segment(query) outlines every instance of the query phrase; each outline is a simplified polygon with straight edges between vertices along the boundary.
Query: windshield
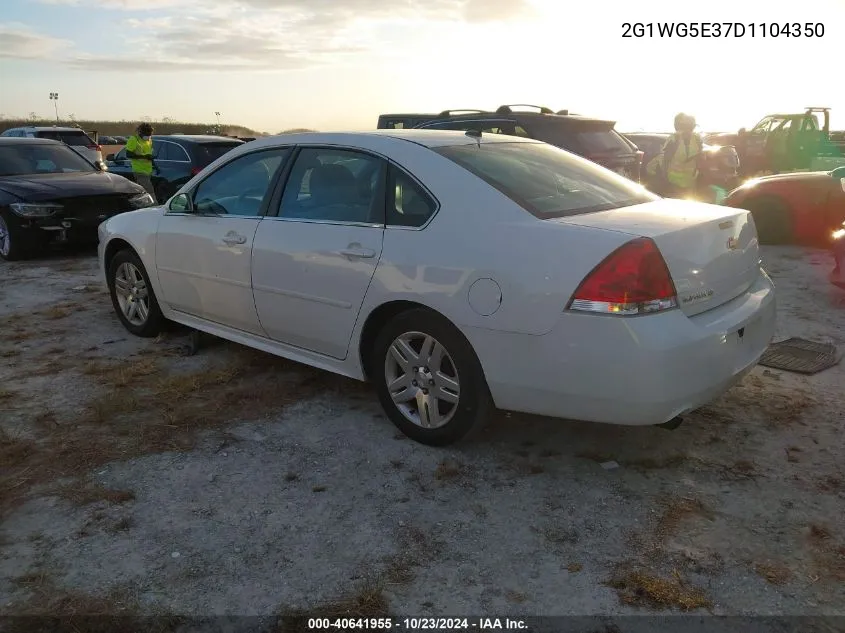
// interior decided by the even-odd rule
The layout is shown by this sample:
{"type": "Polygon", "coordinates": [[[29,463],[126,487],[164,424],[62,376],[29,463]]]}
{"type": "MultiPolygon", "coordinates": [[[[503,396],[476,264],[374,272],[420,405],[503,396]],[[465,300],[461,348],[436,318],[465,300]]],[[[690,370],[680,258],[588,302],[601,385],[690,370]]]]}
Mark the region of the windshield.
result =
{"type": "Polygon", "coordinates": [[[22,144],[0,145],[0,176],[11,176],[37,174],[86,172],[92,172],[96,171],[95,167],[80,156],[73,150],[63,145],[45,144],[22,144]]]}
{"type": "Polygon", "coordinates": [[[479,144],[440,147],[433,150],[465,168],[497,189],[534,215],[541,218],[563,217],[627,206],[657,200],[656,196],[635,183],[593,163],[550,145],[542,143],[485,143],[479,144]]]}
{"type": "Polygon", "coordinates": [[[203,167],[208,165],[229,151],[242,144],[240,143],[224,143],[204,143],[196,145],[196,154],[198,165],[203,167]]]}

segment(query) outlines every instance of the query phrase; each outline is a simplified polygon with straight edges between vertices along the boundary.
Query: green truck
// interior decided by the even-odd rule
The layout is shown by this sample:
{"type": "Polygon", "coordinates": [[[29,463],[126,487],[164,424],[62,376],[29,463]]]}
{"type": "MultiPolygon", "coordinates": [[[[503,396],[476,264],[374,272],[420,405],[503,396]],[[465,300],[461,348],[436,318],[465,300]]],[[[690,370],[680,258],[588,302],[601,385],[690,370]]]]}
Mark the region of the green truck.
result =
{"type": "Polygon", "coordinates": [[[751,129],[742,128],[736,133],[709,134],[706,138],[708,143],[720,145],[733,145],[737,149],[744,174],[779,173],[798,171],[826,171],[845,164],[845,132],[830,132],[830,107],[807,107],[803,113],[770,114],[764,117],[751,129]]]}

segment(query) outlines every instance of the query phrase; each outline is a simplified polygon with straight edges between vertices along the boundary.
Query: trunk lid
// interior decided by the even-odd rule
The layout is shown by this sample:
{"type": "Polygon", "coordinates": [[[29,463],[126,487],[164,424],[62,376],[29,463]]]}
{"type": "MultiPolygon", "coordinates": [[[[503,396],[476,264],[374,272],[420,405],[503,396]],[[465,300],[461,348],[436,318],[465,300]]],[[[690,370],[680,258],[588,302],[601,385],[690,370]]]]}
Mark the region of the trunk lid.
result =
{"type": "Polygon", "coordinates": [[[756,230],[749,213],[745,210],[687,201],[663,199],[658,201],[613,210],[548,220],[554,222],[610,230],[652,239],[661,251],[677,290],[680,309],[689,317],[717,307],[739,296],[750,287],[758,275],[760,256],[756,230]]]}

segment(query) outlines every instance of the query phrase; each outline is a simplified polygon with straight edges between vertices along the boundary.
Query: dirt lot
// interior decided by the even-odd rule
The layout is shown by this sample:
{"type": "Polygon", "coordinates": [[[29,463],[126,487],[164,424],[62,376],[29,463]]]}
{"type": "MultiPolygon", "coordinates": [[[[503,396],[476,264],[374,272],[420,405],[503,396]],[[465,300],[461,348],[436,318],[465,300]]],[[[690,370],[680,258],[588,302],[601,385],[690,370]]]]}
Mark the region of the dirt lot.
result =
{"type": "MultiPolygon", "coordinates": [[[[134,339],[122,329],[99,282],[95,258],[89,252],[0,267],[0,614],[91,612],[272,615],[296,613],[409,614],[617,614],[678,610],[736,614],[845,614],[845,416],[843,364],[809,378],[758,368],[720,401],[688,417],[680,429],[627,428],[499,415],[479,440],[453,449],[431,449],[403,439],[382,415],[368,387],[216,340],[192,358],[179,355],[180,332],[155,340],[134,339]]],[[[845,295],[825,282],[831,264],[827,253],[785,248],[766,251],[766,263],[779,287],[779,339],[797,335],[845,346],[845,295]]]]}

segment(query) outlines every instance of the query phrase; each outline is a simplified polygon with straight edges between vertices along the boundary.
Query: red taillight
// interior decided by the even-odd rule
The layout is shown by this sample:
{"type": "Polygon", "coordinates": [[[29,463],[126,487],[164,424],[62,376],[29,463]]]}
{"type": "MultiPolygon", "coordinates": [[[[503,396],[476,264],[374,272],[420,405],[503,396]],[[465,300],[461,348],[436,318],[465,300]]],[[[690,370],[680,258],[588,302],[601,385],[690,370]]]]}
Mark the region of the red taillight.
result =
{"type": "Polygon", "coordinates": [[[639,149],[636,153],[637,157],[637,163],[641,165],[643,161],[644,157],[644,152],[640,150],[639,149]]]}
{"type": "Polygon", "coordinates": [[[677,293],[664,259],[654,242],[647,238],[637,238],[623,245],[602,261],[580,284],[568,306],[569,310],[621,315],[634,315],[657,312],[677,307],[677,293]]]}
{"type": "Polygon", "coordinates": [[[191,170],[191,176],[195,176],[199,174],[201,172],[201,168],[197,167],[192,167],[191,170]]]}

